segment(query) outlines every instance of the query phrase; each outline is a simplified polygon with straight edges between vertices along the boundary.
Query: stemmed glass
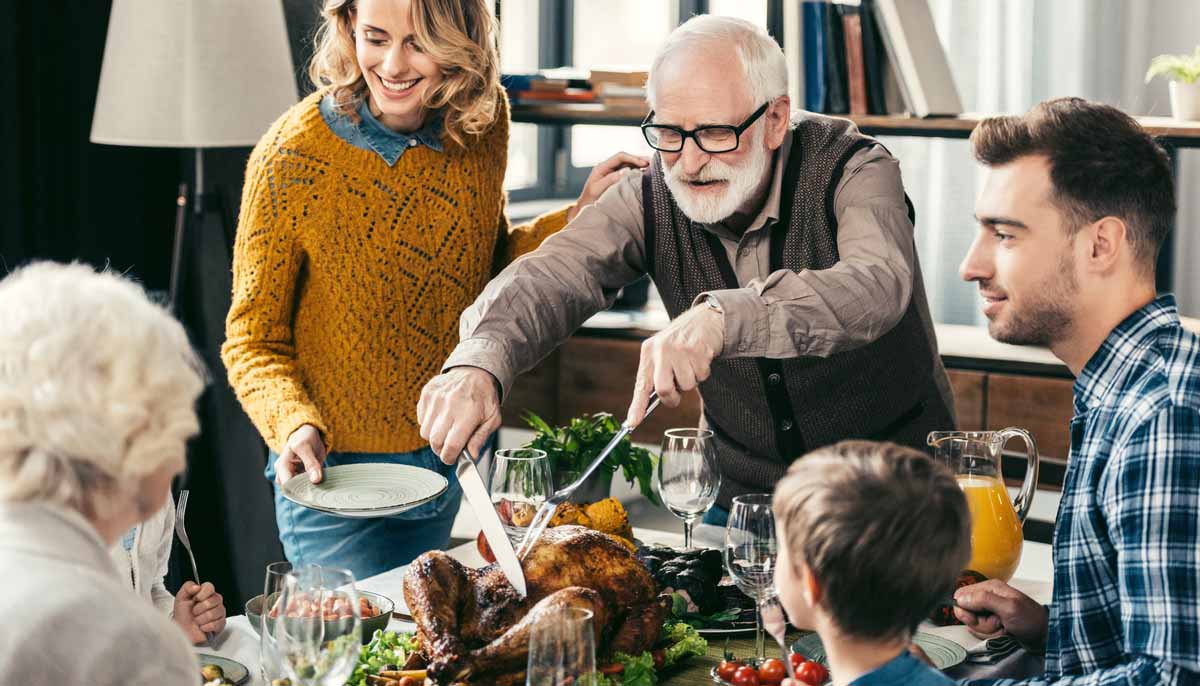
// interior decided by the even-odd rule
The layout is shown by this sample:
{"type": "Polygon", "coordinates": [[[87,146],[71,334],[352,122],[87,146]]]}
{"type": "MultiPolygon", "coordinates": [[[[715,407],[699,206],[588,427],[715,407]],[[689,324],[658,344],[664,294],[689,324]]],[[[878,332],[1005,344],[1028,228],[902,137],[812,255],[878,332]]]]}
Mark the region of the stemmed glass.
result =
{"type": "Polygon", "coordinates": [[[280,614],[279,594],[282,589],[284,576],[293,570],[292,564],[286,561],[270,563],[266,567],[263,601],[260,617],[261,624],[259,628],[260,640],[260,664],[264,682],[268,683],[286,676],[280,660],[279,653],[271,629],[275,620],[280,614]]]}
{"type": "Polygon", "coordinates": [[[755,601],[756,628],[755,655],[760,662],[765,656],[765,645],[761,613],[762,604],[775,595],[773,579],[777,556],[777,543],[770,494],[751,494],[735,497],[732,501],[725,538],[724,553],[725,566],[738,589],[755,601]]]}
{"type": "Polygon", "coordinates": [[[563,607],[549,610],[548,615],[533,625],[529,643],[526,686],[587,686],[596,682],[595,661],[595,642],[593,622],[593,613],[589,610],[573,607],[563,607]]]}
{"type": "Polygon", "coordinates": [[[281,611],[271,624],[272,634],[285,675],[295,686],[343,686],[357,665],[362,629],[359,602],[352,573],[348,570],[307,565],[284,575],[279,600],[281,611]]]}
{"type": "Polygon", "coordinates": [[[491,498],[506,532],[515,547],[519,546],[540,505],[554,493],[549,460],[545,451],[529,448],[496,450],[493,456],[490,489],[491,498]]]}
{"type": "Polygon", "coordinates": [[[683,520],[684,528],[684,549],[692,549],[692,529],[695,522],[715,503],[721,483],[721,475],[716,460],[711,440],[713,432],[709,430],[690,428],[676,428],[665,431],[656,471],[656,484],[662,501],[675,516],[683,520]]]}

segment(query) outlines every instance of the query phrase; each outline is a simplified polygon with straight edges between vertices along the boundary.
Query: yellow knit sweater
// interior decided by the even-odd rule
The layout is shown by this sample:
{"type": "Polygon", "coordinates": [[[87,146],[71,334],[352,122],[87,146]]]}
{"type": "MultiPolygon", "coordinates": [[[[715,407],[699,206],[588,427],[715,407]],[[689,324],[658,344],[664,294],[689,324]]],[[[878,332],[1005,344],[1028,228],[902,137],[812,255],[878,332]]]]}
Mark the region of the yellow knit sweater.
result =
{"type": "Polygon", "coordinates": [[[292,107],[272,125],[250,155],[246,173],[233,264],[233,291],[222,354],[231,384],[242,405],[270,447],[280,451],[291,433],[305,423],[320,429],[331,450],[358,452],[406,452],[423,447],[414,411],[423,385],[436,374],[458,340],[458,318],[495,272],[565,224],[566,208],[511,229],[504,214],[503,179],[506,165],[509,122],[507,99],[501,94],[496,123],[480,139],[464,147],[445,139],[445,153],[420,146],[408,149],[392,168],[377,154],[346,143],[327,127],[318,109],[321,91],[292,107]]]}

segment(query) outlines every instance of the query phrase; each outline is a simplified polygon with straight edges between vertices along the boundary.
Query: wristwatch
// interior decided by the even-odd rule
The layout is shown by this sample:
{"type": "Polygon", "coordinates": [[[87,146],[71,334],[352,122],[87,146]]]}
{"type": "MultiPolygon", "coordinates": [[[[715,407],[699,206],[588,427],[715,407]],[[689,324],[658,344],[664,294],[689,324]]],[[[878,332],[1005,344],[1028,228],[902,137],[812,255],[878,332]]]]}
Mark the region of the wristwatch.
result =
{"type": "Polygon", "coordinates": [[[707,306],[709,308],[717,312],[718,313],[723,314],[723,310],[719,302],[711,295],[706,295],[704,298],[704,302],[707,306]]]}

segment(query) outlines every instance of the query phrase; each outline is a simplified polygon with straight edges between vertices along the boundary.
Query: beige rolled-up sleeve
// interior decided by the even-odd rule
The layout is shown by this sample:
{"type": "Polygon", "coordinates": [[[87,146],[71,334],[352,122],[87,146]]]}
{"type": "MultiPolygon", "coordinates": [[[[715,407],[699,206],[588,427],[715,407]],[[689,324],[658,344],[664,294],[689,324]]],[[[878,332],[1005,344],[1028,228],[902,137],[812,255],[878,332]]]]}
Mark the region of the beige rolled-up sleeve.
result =
{"type": "Polygon", "coordinates": [[[738,289],[715,290],[700,296],[712,295],[725,313],[726,338],[721,357],[764,357],[780,359],[802,356],[827,356],[871,343],[895,326],[901,319],[912,295],[915,259],[913,225],[909,220],[898,161],[877,144],[852,156],[834,196],[839,261],[827,270],[777,270],[738,289]]]}
{"type": "Polygon", "coordinates": [[[641,200],[641,171],[629,170],[591,206],[584,208],[566,227],[545,239],[537,249],[518,258],[489,283],[473,304],[463,312],[460,321],[460,342],[443,365],[443,371],[458,366],[474,366],[490,372],[501,385],[501,398],[506,397],[515,377],[531,369],[595,313],[611,305],[621,288],[645,273],[644,234],[641,200]]]}

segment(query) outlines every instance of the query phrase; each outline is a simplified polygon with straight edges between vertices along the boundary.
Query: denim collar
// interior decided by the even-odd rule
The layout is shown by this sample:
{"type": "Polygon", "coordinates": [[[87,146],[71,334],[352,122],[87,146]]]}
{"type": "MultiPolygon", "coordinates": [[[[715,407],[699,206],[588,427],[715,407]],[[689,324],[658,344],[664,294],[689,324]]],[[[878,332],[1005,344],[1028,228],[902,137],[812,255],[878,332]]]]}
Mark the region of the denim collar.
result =
{"type": "Polygon", "coordinates": [[[348,143],[365,150],[372,150],[385,160],[392,167],[408,148],[423,145],[438,152],[445,151],[441,140],[442,126],[442,117],[439,112],[431,116],[421,128],[411,134],[393,131],[377,120],[370,110],[368,97],[364,97],[357,111],[361,121],[355,123],[335,110],[332,94],[327,94],[321,100],[319,108],[323,118],[333,132],[348,143]]]}

